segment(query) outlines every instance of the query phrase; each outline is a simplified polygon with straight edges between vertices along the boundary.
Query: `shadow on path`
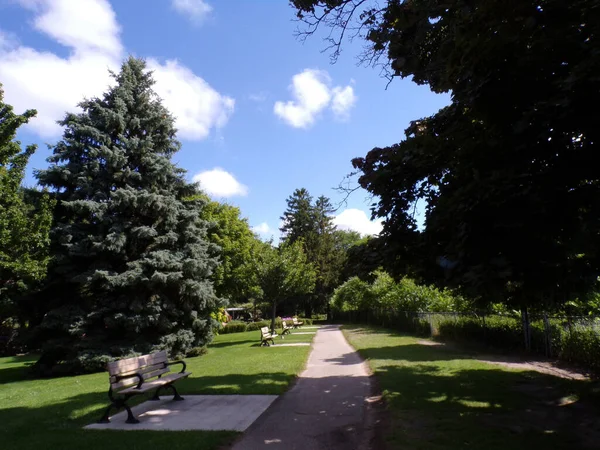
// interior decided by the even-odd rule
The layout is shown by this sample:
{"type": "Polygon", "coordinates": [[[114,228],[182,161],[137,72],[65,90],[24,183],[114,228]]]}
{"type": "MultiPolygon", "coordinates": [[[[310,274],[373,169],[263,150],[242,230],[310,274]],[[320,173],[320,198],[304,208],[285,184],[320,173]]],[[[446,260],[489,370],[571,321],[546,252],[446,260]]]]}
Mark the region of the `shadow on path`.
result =
{"type": "Polygon", "coordinates": [[[366,401],[371,392],[371,384],[366,366],[358,355],[346,341],[338,327],[334,326],[327,326],[320,329],[315,337],[313,348],[307,364],[307,368],[300,376],[293,388],[277,400],[271,406],[233,447],[233,450],[242,450],[266,448],[270,449],[341,450],[361,449],[368,437],[368,410],[366,401]]]}

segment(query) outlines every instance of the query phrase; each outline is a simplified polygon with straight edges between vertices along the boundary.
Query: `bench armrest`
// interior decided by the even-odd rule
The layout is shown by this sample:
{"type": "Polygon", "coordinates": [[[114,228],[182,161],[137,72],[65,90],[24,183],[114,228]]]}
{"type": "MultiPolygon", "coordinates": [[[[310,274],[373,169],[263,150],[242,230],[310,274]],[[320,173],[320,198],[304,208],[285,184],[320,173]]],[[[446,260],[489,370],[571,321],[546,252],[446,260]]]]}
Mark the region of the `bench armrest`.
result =
{"type": "Polygon", "coordinates": [[[186,369],[187,366],[185,362],[181,360],[177,361],[168,362],[164,365],[167,366],[178,364],[182,364],[182,368],[180,372],[178,373],[184,373],[186,369]]]}
{"type": "Polygon", "coordinates": [[[115,381],[117,381],[117,382],[123,379],[134,377],[137,377],[139,381],[136,387],[136,389],[140,389],[144,381],[144,379],[142,375],[138,373],[135,373],[135,374],[123,376],[115,376],[115,381]]]}

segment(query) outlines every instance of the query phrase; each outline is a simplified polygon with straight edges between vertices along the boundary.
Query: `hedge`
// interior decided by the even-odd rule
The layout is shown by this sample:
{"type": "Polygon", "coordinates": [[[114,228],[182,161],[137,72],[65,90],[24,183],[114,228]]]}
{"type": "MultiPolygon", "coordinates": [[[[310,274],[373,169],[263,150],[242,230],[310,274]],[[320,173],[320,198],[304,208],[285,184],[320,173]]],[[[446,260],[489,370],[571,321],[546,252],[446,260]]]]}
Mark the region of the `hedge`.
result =
{"type": "MultiPolygon", "coordinates": [[[[236,333],[250,331],[256,331],[263,327],[271,327],[271,319],[254,322],[247,323],[240,321],[231,321],[219,330],[219,334],[223,334],[236,333]]],[[[282,329],[282,318],[278,316],[275,320],[275,329],[282,329]]],[[[298,320],[304,322],[304,325],[313,325],[313,319],[303,318],[298,318],[298,320]]],[[[291,325],[291,319],[289,324],[287,325],[291,325]]]]}
{"type": "MultiPolygon", "coordinates": [[[[380,326],[420,336],[435,337],[446,340],[478,344],[503,350],[520,351],[524,350],[524,337],[521,319],[519,316],[446,314],[438,313],[420,313],[389,310],[367,311],[338,311],[335,316],[336,321],[380,326]]],[[[551,350],[554,357],[581,367],[600,376],[600,330],[594,330],[594,323],[586,325],[569,324],[568,318],[558,319],[551,317],[548,321],[551,350]]],[[[544,321],[540,319],[535,319],[530,322],[531,344],[531,352],[546,356],[547,351],[544,321]]]]}
{"type": "Polygon", "coordinates": [[[247,331],[247,325],[245,322],[239,321],[231,321],[228,323],[219,330],[220,335],[221,334],[225,334],[243,332],[247,331]]]}

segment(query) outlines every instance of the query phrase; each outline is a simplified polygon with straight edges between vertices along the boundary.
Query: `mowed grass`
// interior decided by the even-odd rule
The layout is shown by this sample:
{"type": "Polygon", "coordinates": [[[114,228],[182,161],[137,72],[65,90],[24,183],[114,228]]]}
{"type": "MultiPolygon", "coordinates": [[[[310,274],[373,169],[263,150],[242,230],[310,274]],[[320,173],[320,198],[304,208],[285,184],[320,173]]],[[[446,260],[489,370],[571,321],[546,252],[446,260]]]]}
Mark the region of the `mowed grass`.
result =
{"type": "Polygon", "coordinates": [[[467,449],[514,450],[538,448],[559,449],[600,449],[599,390],[596,383],[563,379],[530,371],[513,370],[477,361],[459,350],[419,344],[419,339],[376,328],[344,327],[344,332],[348,340],[368,362],[385,399],[384,424],[379,432],[384,434],[385,445],[392,449],[415,450],[467,449]]]}
{"type": "MultiPolygon", "coordinates": [[[[188,449],[201,450],[216,449],[234,439],[239,433],[225,431],[195,431],[179,432],[82,430],[83,426],[99,419],[108,404],[108,375],[104,373],[49,379],[28,379],[28,366],[35,362],[35,356],[0,358],[0,447],[12,450],[47,449],[76,450],[124,449],[135,450],[160,449],[188,449]]],[[[275,346],[267,348],[258,346],[260,331],[217,336],[205,355],[186,359],[187,369],[194,375],[177,383],[179,391],[184,394],[282,394],[305,365],[310,347],[278,347],[278,343],[311,342],[314,335],[291,335],[282,340],[277,337],[275,346]]]]}

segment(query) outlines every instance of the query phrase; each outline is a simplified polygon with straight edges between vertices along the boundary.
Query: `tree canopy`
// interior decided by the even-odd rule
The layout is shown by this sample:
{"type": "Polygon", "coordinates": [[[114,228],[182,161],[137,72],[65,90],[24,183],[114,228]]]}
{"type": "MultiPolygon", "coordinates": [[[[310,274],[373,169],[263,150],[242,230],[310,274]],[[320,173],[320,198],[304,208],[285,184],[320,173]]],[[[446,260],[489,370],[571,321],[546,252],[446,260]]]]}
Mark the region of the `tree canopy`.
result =
{"type": "Polygon", "coordinates": [[[252,231],[246,219],[241,217],[240,208],[205,198],[208,204],[202,209],[201,217],[209,223],[208,234],[209,241],[219,247],[217,254],[221,262],[214,272],[214,279],[215,289],[218,296],[227,299],[233,304],[247,302],[250,298],[258,298],[260,290],[256,277],[254,266],[257,255],[261,250],[262,244],[252,231]]]}
{"type": "Polygon", "coordinates": [[[15,301],[15,297],[23,293],[26,287],[32,288],[31,284],[41,281],[45,277],[49,256],[48,245],[53,203],[47,195],[40,195],[37,202],[27,201],[25,191],[21,186],[28,160],[35,150],[36,146],[29,146],[23,151],[20,144],[15,138],[18,129],[37,113],[31,109],[20,115],[13,112],[12,106],[4,103],[2,86],[0,84],[0,326],[5,318],[18,315],[19,306],[15,301]]]}
{"type": "Polygon", "coordinates": [[[269,301],[272,306],[272,316],[271,330],[275,327],[276,308],[278,303],[291,297],[309,293],[314,289],[316,276],[314,268],[308,261],[300,240],[292,243],[283,243],[276,249],[269,244],[265,244],[256,261],[256,271],[259,285],[262,291],[263,299],[269,301]]]}
{"type": "Polygon", "coordinates": [[[459,287],[485,302],[503,299],[522,305],[555,305],[596,285],[600,271],[600,219],[598,157],[593,149],[599,138],[597,104],[600,97],[600,61],[596,39],[600,31],[600,10],[594,0],[524,0],[474,2],[467,0],[393,0],[377,2],[353,0],[320,1],[292,0],[299,17],[306,25],[301,33],[313,34],[318,26],[331,27],[330,43],[335,57],[349,32],[363,37],[368,45],[362,60],[383,64],[389,76],[411,77],[414,82],[427,85],[435,92],[452,92],[452,103],[432,116],[412,121],[401,143],[371,150],[366,156],[352,161],[360,176],[359,183],[377,198],[373,214],[385,218],[381,239],[382,261],[398,274],[411,272],[423,279],[459,287]],[[425,227],[420,231],[413,215],[415,203],[420,200],[426,204],[425,227]]]}
{"type": "Polygon", "coordinates": [[[79,104],[83,112],[67,114],[61,123],[65,128],[63,139],[54,146],[49,168],[36,172],[40,183],[54,190],[59,202],[52,231],[54,258],[48,285],[40,298],[47,310],[37,330],[43,351],[37,367],[45,373],[54,372],[96,370],[111,358],[165,348],[173,357],[209,342],[215,325],[209,314],[223,304],[214,293],[211,278],[217,264],[206,238],[207,223],[199,217],[206,202],[194,197],[198,187],[185,182],[183,170],[171,163],[171,158],[179,149],[173,118],[152,90],[153,80],[141,59],[129,58],[114,77],[116,83],[102,97],[87,99],[79,104]]]}
{"type": "Polygon", "coordinates": [[[282,239],[287,243],[301,242],[308,261],[315,268],[316,274],[315,290],[304,298],[305,313],[309,318],[314,309],[322,309],[327,303],[326,298],[340,282],[340,278],[346,255],[345,250],[338,240],[344,235],[337,232],[332,215],[334,210],[329,198],[322,196],[313,201],[313,198],[305,188],[297,189],[287,200],[287,208],[281,219],[283,223],[281,230],[283,234],[282,239]]]}

